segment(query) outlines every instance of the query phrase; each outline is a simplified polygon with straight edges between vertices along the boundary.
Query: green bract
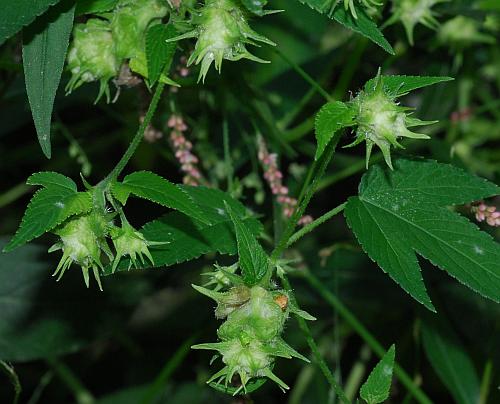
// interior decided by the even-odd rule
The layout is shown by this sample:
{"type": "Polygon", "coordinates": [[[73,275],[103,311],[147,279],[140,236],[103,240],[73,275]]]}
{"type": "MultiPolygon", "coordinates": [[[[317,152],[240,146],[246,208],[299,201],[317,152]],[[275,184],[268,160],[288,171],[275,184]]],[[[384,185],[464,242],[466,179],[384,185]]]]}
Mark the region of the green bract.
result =
{"type": "Polygon", "coordinates": [[[89,269],[92,269],[95,278],[99,286],[100,290],[102,290],[99,274],[99,269],[104,269],[101,260],[101,249],[108,250],[105,239],[108,232],[109,224],[103,216],[92,213],[69,220],[54,230],[54,233],[60,236],[61,240],[49,249],[50,252],[62,249],[63,255],[53,275],[57,277],[57,281],[59,281],[71,264],[75,263],[81,266],[86,286],[89,287],[89,269]]]}
{"type": "Polygon", "coordinates": [[[100,87],[98,96],[96,102],[105,93],[108,101],[110,97],[108,83],[111,78],[117,75],[120,67],[120,63],[115,54],[113,37],[111,33],[111,29],[110,24],[106,21],[98,19],[90,19],[84,24],[77,24],[74,29],[73,34],[73,40],[70,46],[67,59],[68,67],[72,76],[66,87],[66,91],[70,93],[75,89],[87,82],[100,81],[100,87]]]}
{"type": "Polygon", "coordinates": [[[249,53],[245,45],[256,45],[256,41],[275,46],[273,42],[252,30],[247,22],[245,13],[235,0],[207,0],[202,8],[193,12],[191,22],[194,29],[170,40],[175,41],[185,38],[198,38],[194,51],[188,61],[188,65],[201,63],[199,78],[204,80],[211,65],[214,61],[216,69],[220,72],[223,59],[234,61],[245,58],[262,63],[269,63],[249,53]]]}
{"type": "Polygon", "coordinates": [[[413,34],[414,28],[419,23],[431,29],[435,30],[439,28],[439,24],[435,17],[436,13],[432,9],[436,4],[449,1],[447,0],[393,0],[392,17],[388,20],[387,24],[391,24],[399,20],[401,21],[406,31],[409,43],[412,45],[414,44],[413,34]]]}
{"type": "MultiPolygon", "coordinates": [[[[368,12],[376,12],[378,6],[382,5],[383,3],[382,1],[376,0],[358,0],[356,1],[365,7],[368,12]]],[[[357,18],[357,15],[355,7],[355,0],[343,0],[345,9],[350,11],[354,18],[357,18]]]]}
{"type": "MultiPolygon", "coordinates": [[[[241,383],[234,394],[244,391],[249,380],[253,378],[266,377],[276,382],[281,389],[288,389],[287,385],[271,371],[276,357],[290,358],[294,357],[307,361],[308,360],[288,345],[281,337],[285,323],[289,315],[288,296],[284,290],[270,291],[260,286],[250,287],[240,284],[231,288],[226,292],[217,292],[201,287],[193,285],[195,289],[215,300],[218,304],[216,310],[216,317],[226,319],[217,332],[220,342],[194,345],[192,349],[200,349],[217,350],[221,355],[225,367],[211,377],[208,383],[214,382],[218,384],[224,381],[226,388],[231,381],[234,375],[238,375],[241,383]]],[[[230,277],[239,278],[236,274],[230,277]]]]}
{"type": "Polygon", "coordinates": [[[407,112],[410,108],[399,106],[395,101],[397,96],[384,88],[383,77],[379,74],[371,86],[362,90],[352,102],[350,107],[354,108],[356,114],[354,120],[357,126],[356,133],[357,137],[355,141],[346,147],[354,146],[366,140],[366,166],[368,167],[370,157],[373,145],[377,145],[381,149],[386,163],[392,170],[391,154],[390,150],[391,146],[399,148],[404,148],[398,141],[398,138],[430,139],[428,135],[411,132],[407,127],[424,125],[435,122],[429,122],[421,121],[415,118],[411,118],[407,112]]]}

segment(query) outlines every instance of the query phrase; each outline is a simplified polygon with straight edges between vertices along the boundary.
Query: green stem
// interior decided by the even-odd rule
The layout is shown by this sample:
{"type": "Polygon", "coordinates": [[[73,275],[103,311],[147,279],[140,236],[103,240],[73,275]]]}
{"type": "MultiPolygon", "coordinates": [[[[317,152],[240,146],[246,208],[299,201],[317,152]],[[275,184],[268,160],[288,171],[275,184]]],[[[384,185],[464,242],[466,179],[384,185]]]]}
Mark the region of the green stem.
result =
{"type": "Polygon", "coordinates": [[[10,381],[14,389],[14,397],[12,401],[13,404],[17,404],[21,393],[22,389],[19,378],[14,369],[11,365],[6,362],[2,360],[0,360],[0,370],[2,370],[6,375],[10,381]]]}
{"type": "Polygon", "coordinates": [[[347,203],[346,202],[332,209],[312,222],[308,224],[298,231],[291,236],[287,243],[287,247],[289,247],[301,238],[313,230],[320,225],[324,223],[339,213],[343,211],[347,203]]]}
{"type": "MultiPolygon", "coordinates": [[[[316,363],[328,382],[335,392],[344,403],[351,403],[344,392],[342,388],[335,379],[335,378],[322,356],[313,337],[309,327],[304,319],[296,314],[296,316],[299,326],[303,333],[314,357],[316,363]]],[[[286,290],[288,291],[291,302],[298,308],[300,308],[292,291],[292,288],[287,278],[283,275],[281,279],[286,290]]]]}
{"type": "MultiPolygon", "coordinates": [[[[382,358],[386,351],[382,345],[377,340],[345,305],[329,290],[323,285],[321,281],[308,271],[301,271],[300,275],[304,277],[307,282],[332,306],[353,329],[359,334],[371,349],[381,358],[382,358]]],[[[394,369],[395,375],[419,403],[424,404],[432,404],[430,398],[417,386],[416,386],[410,376],[396,363],[394,369]]]]}
{"type": "Polygon", "coordinates": [[[328,94],[328,92],[322,88],[320,84],[301,68],[298,64],[294,62],[285,55],[280,49],[276,48],[275,52],[287,63],[307,82],[320,94],[328,101],[333,101],[333,97],[328,94]]]}
{"type": "Polygon", "coordinates": [[[289,240],[292,236],[295,228],[298,222],[303,215],[307,207],[317,188],[319,181],[323,175],[335,152],[336,146],[340,138],[342,132],[338,131],[327,146],[324,153],[319,160],[314,162],[312,167],[301,190],[296,209],[288,221],[284,231],[281,236],[281,237],[271,255],[271,261],[275,261],[281,254],[287,246],[289,240]]]}
{"type": "Polygon", "coordinates": [[[486,363],[483,373],[480,390],[480,393],[479,404],[485,404],[487,403],[490,390],[491,383],[491,379],[493,367],[493,364],[490,358],[486,363]]]}
{"type": "Polygon", "coordinates": [[[29,192],[32,188],[24,183],[20,183],[7,191],[0,195],[0,208],[5,206],[16,200],[24,195],[29,192]]]}
{"type": "Polygon", "coordinates": [[[107,178],[109,180],[116,180],[123,170],[135,152],[142,140],[146,129],[150,123],[156,110],[163,90],[166,84],[160,82],[157,86],[154,94],[145,116],[143,121],[139,127],[128,148],[120,160],[112,171],[107,178]]]}
{"type": "Polygon", "coordinates": [[[224,117],[223,124],[223,142],[224,152],[225,168],[227,179],[227,191],[231,193],[233,189],[233,169],[230,151],[229,140],[228,124],[226,116],[224,117]]]}
{"type": "Polygon", "coordinates": [[[50,365],[53,370],[65,384],[73,394],[75,399],[78,404],[91,404],[95,402],[94,398],[90,391],[88,391],[69,367],[59,360],[55,358],[48,358],[47,361],[50,365]]]}

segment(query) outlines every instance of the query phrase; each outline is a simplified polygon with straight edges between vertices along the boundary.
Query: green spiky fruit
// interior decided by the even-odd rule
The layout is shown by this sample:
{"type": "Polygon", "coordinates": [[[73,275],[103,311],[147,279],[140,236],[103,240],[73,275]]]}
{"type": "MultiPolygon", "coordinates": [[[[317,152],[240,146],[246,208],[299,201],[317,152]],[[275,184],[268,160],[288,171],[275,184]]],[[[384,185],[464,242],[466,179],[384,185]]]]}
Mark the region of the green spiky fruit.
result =
{"type": "Polygon", "coordinates": [[[432,9],[436,4],[449,1],[450,0],[393,0],[392,17],[388,20],[387,24],[393,23],[399,20],[404,26],[410,45],[414,45],[414,39],[413,35],[414,29],[417,24],[421,24],[431,29],[436,30],[439,28],[439,23],[436,18],[437,14],[432,9]]]}
{"type": "MultiPolygon", "coordinates": [[[[383,4],[383,2],[379,0],[357,0],[357,2],[365,8],[367,12],[371,13],[375,13],[377,10],[377,8],[383,4]]],[[[355,0],[344,0],[344,5],[345,9],[350,11],[353,17],[356,19],[358,18],[355,7],[355,0]]]]}
{"type": "Polygon", "coordinates": [[[379,74],[370,88],[364,88],[352,102],[352,106],[356,112],[355,121],[357,125],[356,140],[346,147],[354,146],[366,140],[366,166],[368,167],[370,157],[373,146],[376,145],[381,149],[386,163],[392,170],[391,153],[391,146],[398,148],[404,148],[397,140],[403,137],[417,139],[429,139],[429,136],[410,131],[408,127],[424,125],[429,124],[434,122],[421,121],[408,115],[409,108],[400,106],[395,101],[396,96],[390,93],[384,88],[383,77],[379,74]]]}
{"type": "Polygon", "coordinates": [[[195,49],[188,61],[188,65],[201,63],[199,78],[204,80],[211,64],[215,64],[216,69],[220,72],[223,59],[234,61],[245,58],[262,63],[268,63],[253,55],[246,49],[246,45],[256,45],[256,41],[275,46],[273,42],[252,30],[247,21],[245,13],[236,0],[207,0],[202,8],[193,12],[191,23],[194,29],[170,40],[175,41],[185,38],[197,38],[195,49]]]}
{"type": "Polygon", "coordinates": [[[71,93],[75,89],[85,83],[99,81],[100,85],[99,93],[96,102],[105,94],[109,102],[110,96],[108,82],[110,79],[117,75],[120,67],[120,62],[115,55],[114,42],[109,22],[98,19],[89,19],[85,24],[76,24],[73,33],[73,38],[68,52],[67,63],[72,76],[66,88],[67,93],[71,93]]]}
{"type": "Polygon", "coordinates": [[[253,378],[267,377],[277,383],[282,390],[288,389],[287,385],[272,372],[272,368],[277,357],[290,358],[294,357],[309,361],[284,342],[281,336],[290,311],[287,294],[283,291],[270,291],[260,286],[249,287],[241,284],[231,288],[226,292],[217,292],[201,287],[193,285],[195,289],[215,300],[218,304],[215,315],[219,318],[226,318],[225,322],[218,329],[218,335],[220,342],[194,345],[192,349],[205,349],[218,351],[225,366],[207,382],[224,383],[226,387],[232,382],[233,376],[238,375],[240,380],[240,385],[233,393],[246,392],[246,384],[253,378]]]}
{"type": "Polygon", "coordinates": [[[114,228],[111,232],[111,236],[116,252],[115,258],[112,265],[112,272],[114,273],[121,258],[127,256],[131,257],[128,269],[130,269],[132,265],[137,268],[137,258],[144,265],[146,256],[154,266],[154,261],[148,247],[155,245],[165,244],[161,242],[153,242],[146,240],[142,233],[133,228],[129,223],[125,222],[124,223],[121,228],[114,228]]]}
{"type": "Polygon", "coordinates": [[[105,239],[109,228],[109,224],[103,216],[93,213],[70,219],[54,230],[54,233],[60,236],[60,241],[50,248],[49,252],[55,251],[60,249],[63,251],[63,255],[53,275],[57,277],[57,282],[61,279],[67,269],[74,263],[81,267],[86,286],[89,287],[89,270],[91,269],[98,284],[102,292],[102,287],[99,274],[99,270],[104,269],[101,260],[101,249],[108,250],[105,239]]]}
{"type": "Polygon", "coordinates": [[[116,57],[121,60],[134,58],[144,53],[145,41],[145,35],[148,28],[166,16],[168,9],[165,1],[159,0],[121,0],[115,9],[111,22],[111,26],[113,37],[115,41],[115,49],[116,57]]]}

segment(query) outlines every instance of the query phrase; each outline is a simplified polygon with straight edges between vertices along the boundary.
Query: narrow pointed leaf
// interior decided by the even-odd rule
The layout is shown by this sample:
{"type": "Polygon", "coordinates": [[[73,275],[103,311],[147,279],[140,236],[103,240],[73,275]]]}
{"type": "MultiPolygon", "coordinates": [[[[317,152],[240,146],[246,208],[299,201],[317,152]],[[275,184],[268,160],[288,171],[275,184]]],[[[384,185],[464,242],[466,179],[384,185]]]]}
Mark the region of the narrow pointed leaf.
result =
{"type": "Polygon", "coordinates": [[[441,380],[446,386],[457,404],[462,404],[479,403],[480,382],[476,370],[472,361],[468,355],[465,347],[461,342],[456,334],[444,318],[433,318],[425,316],[422,326],[422,336],[424,349],[429,360],[432,366],[441,380]]]}
{"type": "Polygon", "coordinates": [[[484,296],[498,302],[500,298],[500,247],[487,233],[481,231],[464,217],[450,210],[449,206],[464,204],[499,194],[500,187],[452,166],[427,160],[417,161],[400,159],[396,162],[394,173],[375,166],[363,177],[360,187],[359,196],[350,198],[345,210],[345,215],[349,224],[363,248],[371,258],[405,290],[429,309],[434,309],[426,290],[415,253],[419,254],[470,288],[484,296]]]}
{"type": "Polygon", "coordinates": [[[258,283],[266,274],[269,268],[269,263],[267,255],[250,230],[242,220],[227,203],[226,205],[226,210],[231,218],[234,226],[238,248],[239,262],[243,278],[247,285],[252,285],[258,283]]]}
{"type": "Polygon", "coordinates": [[[122,182],[116,182],[112,184],[112,193],[119,201],[125,204],[130,194],[140,197],[170,208],[177,210],[202,222],[207,222],[199,207],[195,204],[190,196],[181,188],[156,174],[146,171],[140,171],[127,175],[122,182]]]}
{"type": "Polygon", "coordinates": [[[317,114],[315,120],[315,133],[317,142],[317,146],[315,160],[320,158],[329,142],[337,131],[351,124],[355,115],[354,110],[344,103],[339,101],[334,102],[330,102],[324,105],[317,114]]]}
{"type": "Polygon", "coordinates": [[[23,31],[23,62],[26,88],[39,142],[43,152],[47,158],[51,157],[50,128],[53,107],[63,68],[73,23],[75,6],[74,2],[64,0],[37,19],[23,31]]]}
{"type": "Polygon", "coordinates": [[[169,69],[177,46],[176,42],[167,42],[167,40],[176,36],[177,32],[173,25],[174,24],[163,25],[165,24],[160,24],[154,25],[148,30],[146,37],[146,49],[147,67],[149,83],[152,87],[157,81],[162,73],[169,69]]]}
{"type": "Polygon", "coordinates": [[[395,345],[393,344],[379,362],[370,374],[366,382],[361,386],[360,395],[368,404],[374,404],[381,403],[388,399],[389,396],[392,379],[395,355],[395,345]]]}

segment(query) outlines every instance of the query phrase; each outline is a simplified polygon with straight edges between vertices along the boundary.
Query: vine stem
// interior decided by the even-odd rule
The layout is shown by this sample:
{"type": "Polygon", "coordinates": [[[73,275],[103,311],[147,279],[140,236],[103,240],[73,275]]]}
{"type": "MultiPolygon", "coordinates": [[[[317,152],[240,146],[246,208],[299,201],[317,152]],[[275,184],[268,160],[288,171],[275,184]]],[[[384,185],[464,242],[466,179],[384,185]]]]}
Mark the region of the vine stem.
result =
{"type": "Polygon", "coordinates": [[[143,121],[142,122],[137,131],[128,148],[120,160],[110,174],[108,175],[107,180],[116,180],[123,170],[135,152],[142,140],[146,129],[150,123],[155,113],[163,90],[166,84],[160,82],[157,86],[154,94],[143,121]]]}
{"type": "Polygon", "coordinates": [[[287,243],[287,247],[289,247],[301,238],[315,229],[315,228],[324,223],[339,213],[343,211],[347,203],[346,201],[340,205],[334,208],[329,211],[305,226],[292,235],[289,239],[287,243]]]}
{"type": "MultiPolygon", "coordinates": [[[[310,329],[305,320],[301,316],[296,315],[299,326],[305,337],[307,343],[310,348],[316,362],[318,366],[328,382],[335,392],[344,403],[351,404],[351,402],[347,397],[344,391],[336,379],[323,358],[313,337],[310,329]]],[[[287,277],[283,274],[281,278],[284,287],[289,292],[289,296],[293,304],[299,309],[299,307],[287,277]]]]}
{"type": "MultiPolygon", "coordinates": [[[[314,289],[321,295],[323,299],[331,305],[342,317],[363,339],[367,344],[378,356],[382,358],[386,351],[378,341],[364,326],[350,310],[329,290],[324,286],[318,278],[313,275],[310,271],[300,271],[300,276],[304,278],[310,285],[314,289]]],[[[395,363],[394,368],[394,372],[396,376],[418,402],[422,404],[432,404],[430,398],[414,383],[412,379],[401,366],[395,363]]]]}

